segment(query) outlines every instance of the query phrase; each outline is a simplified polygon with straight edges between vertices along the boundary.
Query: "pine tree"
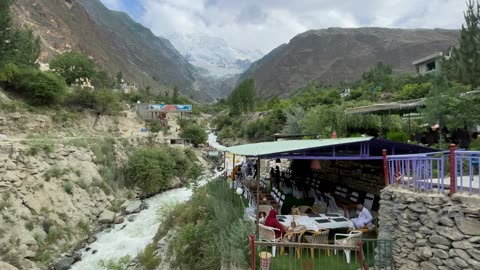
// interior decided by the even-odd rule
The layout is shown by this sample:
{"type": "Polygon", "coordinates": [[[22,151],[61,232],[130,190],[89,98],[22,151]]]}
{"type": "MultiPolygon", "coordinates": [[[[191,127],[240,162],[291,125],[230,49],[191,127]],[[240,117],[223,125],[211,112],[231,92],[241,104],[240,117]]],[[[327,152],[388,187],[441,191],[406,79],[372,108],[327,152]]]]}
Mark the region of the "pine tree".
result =
{"type": "Polygon", "coordinates": [[[450,79],[465,84],[470,85],[475,88],[480,85],[480,6],[477,0],[476,3],[471,0],[467,4],[467,10],[464,14],[465,22],[462,26],[460,38],[460,47],[452,49],[452,55],[450,59],[444,62],[444,68],[445,72],[450,79]]]}

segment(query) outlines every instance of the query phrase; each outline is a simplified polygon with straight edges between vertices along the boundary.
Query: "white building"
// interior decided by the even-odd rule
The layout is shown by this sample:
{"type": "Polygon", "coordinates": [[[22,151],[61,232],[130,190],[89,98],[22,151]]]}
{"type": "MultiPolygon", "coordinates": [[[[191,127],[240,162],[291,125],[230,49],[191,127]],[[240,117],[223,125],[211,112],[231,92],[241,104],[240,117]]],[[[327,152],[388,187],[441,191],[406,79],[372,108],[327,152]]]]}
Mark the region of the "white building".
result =
{"type": "Polygon", "coordinates": [[[416,60],[411,63],[415,66],[416,73],[420,75],[423,75],[436,72],[441,70],[441,63],[442,59],[447,59],[451,56],[449,54],[445,55],[443,52],[439,51],[425,57],[416,60]]]}

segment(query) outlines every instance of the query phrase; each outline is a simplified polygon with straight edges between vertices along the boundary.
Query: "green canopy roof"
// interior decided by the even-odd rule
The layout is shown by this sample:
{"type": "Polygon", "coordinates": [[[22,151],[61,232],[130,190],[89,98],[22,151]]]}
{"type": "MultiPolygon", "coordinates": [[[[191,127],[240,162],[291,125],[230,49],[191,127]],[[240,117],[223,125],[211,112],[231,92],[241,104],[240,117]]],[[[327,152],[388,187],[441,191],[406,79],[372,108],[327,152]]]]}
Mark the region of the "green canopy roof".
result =
{"type": "Polygon", "coordinates": [[[255,157],[260,157],[275,154],[288,152],[305,150],[326,147],[354,143],[365,142],[370,141],[373,137],[356,137],[354,138],[321,139],[309,140],[294,140],[278,141],[249,144],[242,145],[230,147],[226,147],[221,149],[220,150],[232,153],[237,155],[255,157]]]}

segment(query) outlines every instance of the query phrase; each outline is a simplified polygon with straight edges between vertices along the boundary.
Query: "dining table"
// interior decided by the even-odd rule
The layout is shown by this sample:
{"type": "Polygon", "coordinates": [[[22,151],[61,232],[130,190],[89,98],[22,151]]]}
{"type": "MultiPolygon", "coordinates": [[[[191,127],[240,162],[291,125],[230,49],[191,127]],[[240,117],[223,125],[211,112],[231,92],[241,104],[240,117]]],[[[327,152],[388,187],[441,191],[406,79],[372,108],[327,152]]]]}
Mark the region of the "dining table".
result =
{"type": "Polygon", "coordinates": [[[319,231],[323,229],[345,229],[354,228],[353,222],[339,214],[335,214],[322,214],[300,215],[277,215],[277,219],[284,227],[289,227],[292,221],[295,220],[297,224],[305,226],[306,230],[313,231],[319,231]]]}

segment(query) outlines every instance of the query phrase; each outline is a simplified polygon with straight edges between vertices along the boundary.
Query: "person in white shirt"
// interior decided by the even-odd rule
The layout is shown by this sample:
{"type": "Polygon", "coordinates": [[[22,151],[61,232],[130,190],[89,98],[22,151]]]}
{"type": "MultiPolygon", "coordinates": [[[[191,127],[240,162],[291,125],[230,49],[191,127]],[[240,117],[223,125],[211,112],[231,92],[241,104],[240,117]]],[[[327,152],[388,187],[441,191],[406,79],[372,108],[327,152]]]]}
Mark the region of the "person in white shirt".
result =
{"type": "Polygon", "coordinates": [[[357,204],[357,218],[352,218],[351,220],[356,228],[362,228],[372,222],[372,216],[368,209],[366,208],[361,204],[357,204]]]}

